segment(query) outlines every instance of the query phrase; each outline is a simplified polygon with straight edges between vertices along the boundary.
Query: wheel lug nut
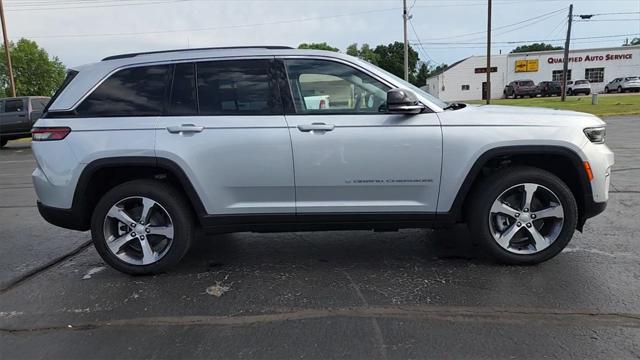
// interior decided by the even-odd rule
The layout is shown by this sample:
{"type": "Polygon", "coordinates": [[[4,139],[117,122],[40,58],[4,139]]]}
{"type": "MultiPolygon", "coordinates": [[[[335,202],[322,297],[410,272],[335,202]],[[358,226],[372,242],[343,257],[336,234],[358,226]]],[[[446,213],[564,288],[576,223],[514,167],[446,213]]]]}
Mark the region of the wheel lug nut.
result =
{"type": "Polygon", "coordinates": [[[516,218],[520,216],[520,213],[515,213],[515,216],[516,218]]]}
{"type": "Polygon", "coordinates": [[[135,231],[134,233],[133,231],[131,234],[132,237],[135,237],[136,235],[135,231]]]}
{"type": "Polygon", "coordinates": [[[528,212],[529,210],[530,209],[526,208],[522,210],[525,212],[528,212]]]}
{"type": "Polygon", "coordinates": [[[529,228],[531,228],[532,224],[531,226],[531,223],[527,223],[526,226],[529,228]]]}
{"type": "Polygon", "coordinates": [[[145,236],[143,235],[141,235],[140,238],[140,240],[145,240],[145,236]]]}
{"type": "Polygon", "coordinates": [[[521,222],[517,222],[516,226],[517,225],[519,227],[523,224],[519,223],[521,222]]]}
{"type": "Polygon", "coordinates": [[[148,228],[144,231],[146,231],[146,233],[150,233],[150,229],[148,228]]]}
{"type": "Polygon", "coordinates": [[[133,222],[130,226],[133,228],[136,226],[135,222],[134,224],[133,222]]]}

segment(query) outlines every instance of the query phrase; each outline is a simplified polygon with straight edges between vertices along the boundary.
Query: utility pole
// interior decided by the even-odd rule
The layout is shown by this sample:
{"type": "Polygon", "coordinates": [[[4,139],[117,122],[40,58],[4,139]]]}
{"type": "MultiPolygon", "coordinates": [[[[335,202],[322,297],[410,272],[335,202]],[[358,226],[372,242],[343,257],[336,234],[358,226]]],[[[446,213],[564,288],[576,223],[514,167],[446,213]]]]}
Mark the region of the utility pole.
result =
{"type": "Polygon", "coordinates": [[[566,98],[566,90],[568,70],[569,54],[570,40],[571,34],[571,30],[573,15],[573,4],[571,4],[569,8],[568,23],[567,32],[564,51],[563,65],[563,69],[562,88],[561,101],[564,102],[566,98]]]}
{"type": "Polygon", "coordinates": [[[486,75],[486,104],[490,104],[491,98],[491,39],[491,35],[492,13],[492,0],[488,0],[488,11],[487,34],[487,52],[486,56],[487,60],[486,75]]]}
{"type": "Polygon", "coordinates": [[[4,40],[5,53],[7,66],[8,75],[10,84],[11,96],[14,97],[16,96],[15,84],[14,79],[11,60],[8,37],[6,27],[6,23],[4,13],[3,2],[0,0],[0,18],[2,29],[3,36],[4,40]]]}
{"type": "Polygon", "coordinates": [[[403,0],[403,16],[404,38],[404,77],[405,81],[408,81],[409,70],[408,67],[408,49],[407,28],[408,14],[407,9],[406,0],[403,0]]]}

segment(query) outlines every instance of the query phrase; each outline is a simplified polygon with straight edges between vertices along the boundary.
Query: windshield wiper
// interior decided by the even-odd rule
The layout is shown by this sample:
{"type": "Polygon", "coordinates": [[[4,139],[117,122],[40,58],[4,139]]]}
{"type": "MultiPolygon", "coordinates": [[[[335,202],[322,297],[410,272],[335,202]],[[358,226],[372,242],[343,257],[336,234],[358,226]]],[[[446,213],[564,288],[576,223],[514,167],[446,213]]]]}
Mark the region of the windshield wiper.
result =
{"type": "Polygon", "coordinates": [[[466,107],[466,104],[462,103],[452,102],[453,103],[449,103],[443,110],[457,110],[466,107]]]}

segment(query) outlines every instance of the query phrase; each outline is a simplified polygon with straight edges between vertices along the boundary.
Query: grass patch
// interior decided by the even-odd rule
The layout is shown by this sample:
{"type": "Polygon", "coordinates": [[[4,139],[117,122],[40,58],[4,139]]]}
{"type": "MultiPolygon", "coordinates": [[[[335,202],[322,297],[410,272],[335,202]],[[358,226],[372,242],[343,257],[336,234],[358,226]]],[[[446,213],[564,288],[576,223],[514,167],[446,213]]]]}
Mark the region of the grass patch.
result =
{"type": "MultiPolygon", "coordinates": [[[[640,115],[640,95],[600,95],[598,105],[591,105],[591,96],[575,96],[567,97],[565,102],[560,102],[560,96],[556,97],[512,99],[495,99],[491,101],[491,104],[536,107],[540,107],[558,109],[571,110],[589,113],[599,116],[630,115],[640,115]]],[[[484,104],[484,101],[465,101],[471,104],[484,104]]]]}

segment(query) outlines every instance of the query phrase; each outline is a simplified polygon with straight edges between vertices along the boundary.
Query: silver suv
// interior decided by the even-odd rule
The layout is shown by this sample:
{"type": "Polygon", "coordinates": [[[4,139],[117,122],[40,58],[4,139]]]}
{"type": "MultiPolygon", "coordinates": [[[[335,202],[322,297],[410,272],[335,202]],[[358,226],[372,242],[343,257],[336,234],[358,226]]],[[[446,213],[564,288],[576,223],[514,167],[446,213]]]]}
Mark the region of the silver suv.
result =
{"type": "Polygon", "coordinates": [[[540,263],[559,253],[589,218],[605,210],[614,155],[605,144],[605,122],[590,114],[535,108],[446,104],[404,81],[364,61],[338,53],[277,47],[198,49],[119,55],[72,70],[33,131],[33,150],[38,163],[33,175],[40,213],[48,222],[74,230],[90,230],[96,249],[108,264],[129,274],[158,273],[177,263],[188,250],[198,226],[217,233],[248,231],[258,232],[357,229],[389,230],[446,226],[467,221],[473,234],[498,261],[515,264],[540,263]]]}

